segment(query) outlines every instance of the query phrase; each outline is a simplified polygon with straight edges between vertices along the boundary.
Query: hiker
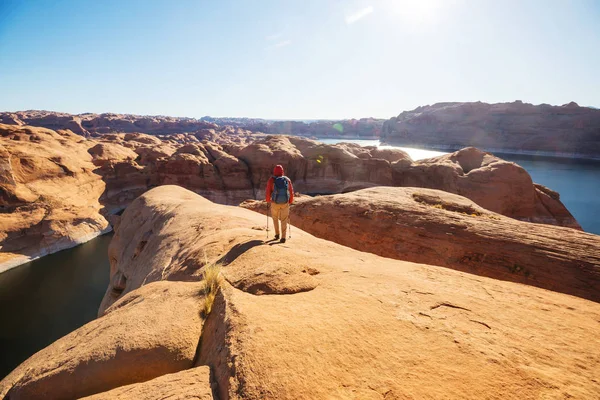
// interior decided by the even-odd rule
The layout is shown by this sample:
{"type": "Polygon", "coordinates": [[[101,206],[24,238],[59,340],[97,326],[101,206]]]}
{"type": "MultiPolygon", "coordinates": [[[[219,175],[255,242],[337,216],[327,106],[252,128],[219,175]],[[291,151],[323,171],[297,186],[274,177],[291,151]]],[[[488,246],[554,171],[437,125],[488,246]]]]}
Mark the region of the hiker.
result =
{"type": "Polygon", "coordinates": [[[287,225],[289,220],[289,205],[293,202],[294,194],[292,183],[290,179],[284,175],[284,168],[280,165],[276,165],[273,171],[273,176],[268,180],[266,190],[266,200],[271,210],[271,215],[274,222],[275,230],[275,239],[279,239],[281,234],[281,244],[286,242],[287,225]],[[281,222],[281,230],[278,223],[281,222]]]}

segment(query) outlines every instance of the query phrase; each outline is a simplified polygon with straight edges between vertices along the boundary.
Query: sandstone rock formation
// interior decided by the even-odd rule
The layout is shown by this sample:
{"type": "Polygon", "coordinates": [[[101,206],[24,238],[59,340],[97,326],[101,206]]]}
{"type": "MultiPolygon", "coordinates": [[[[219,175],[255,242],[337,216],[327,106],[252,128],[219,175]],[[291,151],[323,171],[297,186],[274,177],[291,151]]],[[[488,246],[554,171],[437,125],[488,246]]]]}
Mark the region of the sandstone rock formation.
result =
{"type": "Polygon", "coordinates": [[[202,321],[200,316],[201,288],[200,283],[168,282],[164,281],[144,286],[122,299],[104,312],[103,317],[92,321],[32,356],[27,363],[16,369],[4,379],[0,389],[1,397],[8,391],[9,399],[58,398],[77,398],[109,390],[120,386],[149,380],[159,376],[187,369],[193,366],[199,335],[202,329],[202,321]]]}
{"type": "Polygon", "coordinates": [[[154,136],[139,134],[115,135],[98,138],[102,146],[109,145],[122,153],[126,150],[130,150],[137,154],[137,158],[118,156],[105,163],[101,154],[97,153],[94,148],[90,149],[96,165],[101,166],[97,171],[106,182],[107,189],[100,200],[112,212],[123,209],[134,199],[151,187],[167,184],[176,184],[194,191],[216,202],[228,204],[238,204],[245,199],[254,197],[247,164],[226,152],[222,145],[204,140],[202,142],[193,135],[181,135],[179,143],[171,138],[162,140],[154,136]]]}
{"type": "Polygon", "coordinates": [[[263,198],[266,183],[275,164],[282,164],[298,192],[312,194],[334,194],[375,186],[406,186],[435,188],[468,197],[484,208],[521,220],[581,228],[561,202],[557,193],[532,182],[528,173],[519,166],[470,147],[435,159],[413,162],[405,152],[397,149],[381,149],[345,143],[328,145],[302,138],[283,136],[239,136],[234,132],[199,131],[193,134],[149,135],[141,133],[107,134],[94,138],[85,138],[68,131],[59,131],[16,125],[0,125],[2,174],[0,204],[3,208],[0,218],[0,264],[4,269],[25,262],[31,258],[72,246],[110,229],[104,217],[120,212],[138,196],[153,187],[169,184],[182,186],[218,203],[236,205],[247,199],[263,198]]]}
{"type": "MultiPolygon", "coordinates": [[[[566,228],[522,222],[488,211],[466,198],[438,190],[411,188],[378,187],[345,194],[315,197],[303,196],[298,198],[290,209],[294,226],[314,235],[358,250],[396,259],[445,267],[484,276],[532,285],[581,297],[600,303],[600,236],[566,228]]],[[[247,201],[241,206],[265,214],[267,205],[262,201],[247,201]]]]}
{"type": "Polygon", "coordinates": [[[437,189],[467,197],[484,208],[519,220],[570,227],[581,230],[581,226],[561,202],[559,194],[541,185],[534,184],[529,174],[521,167],[515,163],[503,160],[493,155],[471,147],[438,157],[417,161],[407,166],[395,165],[393,186],[418,187],[437,189]]]}
{"type": "MultiPolygon", "coordinates": [[[[534,185],[529,175],[522,167],[474,148],[466,148],[454,153],[430,159],[412,162],[406,153],[400,150],[382,150],[343,143],[333,146],[295,137],[273,136],[247,146],[236,155],[248,164],[252,170],[253,188],[264,189],[275,159],[283,165],[287,174],[294,182],[294,187],[298,192],[312,194],[326,194],[341,193],[373,186],[403,186],[432,188],[458,194],[471,199],[484,208],[516,219],[534,222],[560,225],[580,229],[580,225],[559,200],[559,194],[539,185],[534,185]]],[[[263,193],[254,191],[257,198],[263,193]]]]}
{"type": "MultiPolygon", "coordinates": [[[[178,345],[147,347],[146,357],[153,360],[162,349],[176,349],[189,355],[191,338],[181,342],[179,331],[170,333],[171,323],[192,317],[193,291],[178,298],[173,291],[197,285],[186,281],[200,280],[204,265],[220,262],[225,279],[201,331],[194,366],[209,366],[219,399],[432,398],[594,398],[600,390],[600,352],[596,336],[600,310],[598,303],[529,286],[485,278],[438,267],[395,260],[353,250],[294,229],[294,237],[286,244],[265,242],[263,216],[240,208],[216,205],[183,188],[163,186],[149,191],[133,202],[123,214],[110,250],[112,281],[99,312],[103,316],[70,335],[75,338],[86,332],[110,348],[132,349],[132,343],[142,343],[136,329],[113,345],[112,332],[123,332],[111,322],[127,324],[125,315],[117,316],[118,310],[140,310],[137,321],[152,317],[142,331],[165,333],[155,336],[178,345]],[[145,311],[155,306],[139,300],[142,293],[161,293],[160,308],[149,315],[145,311]],[[168,314],[177,312],[190,314],[173,318],[168,314]],[[159,285],[169,285],[170,291],[161,291],[159,285]]],[[[44,380],[46,391],[53,387],[53,398],[70,397],[75,384],[90,388],[87,382],[105,382],[107,368],[97,368],[122,354],[110,351],[90,352],[88,346],[65,350],[63,338],[25,362],[0,384],[0,398],[8,393],[12,400],[37,391],[44,380]],[[78,378],[81,370],[57,367],[61,373],[52,373],[47,360],[55,356],[69,365],[80,365],[89,371],[83,384],[78,378]]],[[[120,375],[128,378],[92,390],[109,390],[109,386],[131,384],[150,378],[143,376],[138,379],[128,369],[136,370],[140,363],[122,364],[120,375]]],[[[193,370],[177,373],[183,380],[197,372],[193,370]]],[[[188,355],[180,366],[191,368],[188,355]]],[[[176,376],[164,375],[165,385],[176,376]]],[[[157,381],[149,381],[142,385],[150,388],[157,381]]]]}
{"type": "Polygon", "coordinates": [[[313,121],[309,122],[297,121],[244,121],[236,122],[235,120],[227,119],[223,121],[219,119],[210,119],[218,124],[234,124],[249,130],[273,134],[283,134],[308,137],[329,138],[342,138],[375,139],[380,137],[384,120],[372,118],[355,119],[334,121],[313,121]]]}
{"type": "Polygon", "coordinates": [[[119,114],[71,114],[36,110],[0,113],[0,123],[14,125],[25,125],[38,126],[56,130],[68,129],[78,134],[96,136],[109,133],[142,133],[156,135],[191,133],[202,134],[203,138],[214,142],[222,136],[234,141],[238,137],[249,137],[258,134],[284,134],[307,137],[334,138],[379,138],[386,143],[407,146],[422,146],[452,151],[471,146],[498,153],[546,154],[579,158],[600,158],[600,110],[579,106],[573,102],[562,106],[536,105],[516,101],[512,103],[489,104],[480,102],[452,103],[441,103],[419,107],[411,111],[405,111],[389,120],[366,118],[335,121],[275,121],[247,118],[217,118],[205,117],[201,119],[158,116],[146,116],[119,114]]]}
{"type": "Polygon", "coordinates": [[[579,106],[573,102],[562,106],[534,105],[518,101],[511,103],[488,104],[480,102],[468,103],[439,103],[429,106],[423,106],[410,111],[406,111],[383,123],[381,138],[386,143],[408,146],[433,146],[437,148],[454,150],[468,146],[474,146],[488,151],[516,153],[542,153],[580,158],[600,158],[600,110],[579,106]]]}
{"type": "Polygon", "coordinates": [[[163,134],[193,132],[202,129],[217,128],[215,124],[191,118],[183,118],[160,116],[143,116],[111,113],[97,114],[90,113],[75,115],[65,113],[33,110],[8,113],[0,113],[0,123],[36,126],[57,130],[68,129],[80,135],[115,133],[130,133],[141,132],[149,134],[163,134]]]}
{"type": "Polygon", "coordinates": [[[122,386],[109,391],[90,396],[83,398],[86,400],[111,400],[115,399],[124,400],[161,400],[165,399],[180,400],[210,400],[214,399],[210,382],[210,372],[209,368],[205,366],[201,366],[176,373],[164,375],[146,382],[122,386]]]}
{"type": "Polygon", "coordinates": [[[104,181],[93,170],[92,158],[87,152],[87,139],[68,131],[54,131],[47,129],[0,124],[0,272],[38,257],[85,242],[110,229],[107,220],[100,214],[101,206],[98,200],[105,189],[104,181]]]}

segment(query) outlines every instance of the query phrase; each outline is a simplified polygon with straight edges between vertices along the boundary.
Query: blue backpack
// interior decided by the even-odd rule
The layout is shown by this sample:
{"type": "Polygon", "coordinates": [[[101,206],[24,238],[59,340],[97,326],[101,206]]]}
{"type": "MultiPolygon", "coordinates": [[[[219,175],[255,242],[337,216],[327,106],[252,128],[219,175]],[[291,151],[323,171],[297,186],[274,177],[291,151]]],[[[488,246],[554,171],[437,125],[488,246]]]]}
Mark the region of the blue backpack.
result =
{"type": "Polygon", "coordinates": [[[289,187],[289,181],[287,177],[283,176],[274,177],[274,189],[271,195],[271,200],[278,204],[283,204],[288,203],[290,198],[289,187]]]}

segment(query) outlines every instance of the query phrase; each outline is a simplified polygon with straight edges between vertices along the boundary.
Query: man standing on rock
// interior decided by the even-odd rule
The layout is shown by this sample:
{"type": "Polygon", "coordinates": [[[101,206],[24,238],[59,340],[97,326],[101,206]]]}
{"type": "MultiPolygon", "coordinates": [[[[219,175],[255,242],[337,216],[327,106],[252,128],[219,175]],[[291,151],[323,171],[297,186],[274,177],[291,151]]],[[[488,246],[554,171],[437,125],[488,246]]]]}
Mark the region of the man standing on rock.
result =
{"type": "Polygon", "coordinates": [[[294,197],[294,193],[292,183],[290,179],[284,175],[284,170],[281,165],[277,165],[273,171],[273,176],[268,180],[266,190],[266,200],[271,210],[271,215],[274,222],[275,230],[275,239],[279,239],[281,231],[281,244],[286,242],[287,227],[289,219],[289,213],[290,205],[293,201],[294,197]],[[281,230],[278,223],[281,222],[281,230]]]}

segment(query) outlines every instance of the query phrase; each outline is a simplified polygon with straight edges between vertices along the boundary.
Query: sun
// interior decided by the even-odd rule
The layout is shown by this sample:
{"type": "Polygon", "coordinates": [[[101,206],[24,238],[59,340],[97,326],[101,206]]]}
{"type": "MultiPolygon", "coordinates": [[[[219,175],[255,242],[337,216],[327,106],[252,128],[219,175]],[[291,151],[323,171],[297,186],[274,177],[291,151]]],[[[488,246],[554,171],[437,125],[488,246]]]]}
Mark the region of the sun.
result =
{"type": "Polygon", "coordinates": [[[435,23],[438,19],[445,3],[443,0],[388,0],[386,3],[387,8],[402,19],[405,23],[413,25],[422,25],[435,23]]]}

